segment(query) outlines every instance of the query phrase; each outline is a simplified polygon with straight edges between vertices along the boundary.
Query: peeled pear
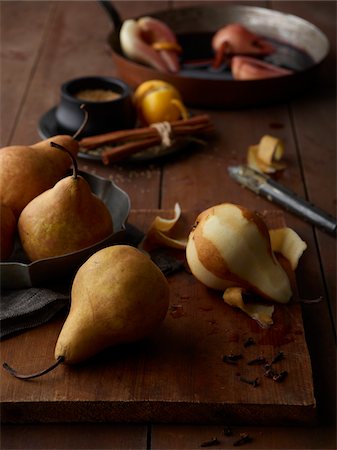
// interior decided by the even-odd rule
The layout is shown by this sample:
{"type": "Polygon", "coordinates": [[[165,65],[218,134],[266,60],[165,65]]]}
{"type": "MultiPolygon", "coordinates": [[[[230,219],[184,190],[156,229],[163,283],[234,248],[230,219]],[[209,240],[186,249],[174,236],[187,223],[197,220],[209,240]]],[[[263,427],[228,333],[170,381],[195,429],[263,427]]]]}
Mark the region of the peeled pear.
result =
{"type": "Polygon", "coordinates": [[[11,208],[7,205],[1,204],[0,207],[0,223],[1,227],[0,232],[0,244],[1,242],[0,251],[0,260],[5,261],[9,258],[14,248],[14,243],[17,227],[17,221],[15,216],[11,208]]]}
{"type": "Polygon", "coordinates": [[[169,286],[165,277],[159,269],[146,254],[135,248],[127,245],[117,245],[102,249],[90,257],[79,269],[73,282],[71,293],[71,306],[69,314],[60,333],[55,349],[55,358],[63,357],[65,363],[77,363],[90,357],[104,349],[113,345],[137,341],[152,333],[164,319],[168,310],[169,298],[169,286]]]}
{"type": "Polygon", "coordinates": [[[292,296],[292,291],[289,279],[285,271],[277,260],[272,250],[268,230],[262,218],[255,212],[231,203],[224,203],[210,208],[201,213],[196,219],[196,223],[189,236],[186,251],[186,258],[191,271],[196,278],[208,287],[219,290],[224,290],[230,287],[242,287],[261,296],[266,299],[282,303],[288,302],[292,296]]]}
{"type": "Polygon", "coordinates": [[[30,146],[16,145],[5,147],[0,150],[0,202],[10,206],[17,218],[25,206],[34,198],[46,190],[52,187],[64,175],[71,165],[69,157],[64,153],[50,146],[50,142],[53,141],[69,149],[74,156],[78,153],[79,147],[78,142],[68,135],[58,135],[30,146]]]}
{"type": "Polygon", "coordinates": [[[104,202],[92,192],[89,184],[84,178],[78,175],[76,159],[62,146],[51,141],[54,150],[73,160],[73,175],[64,178],[57,182],[54,187],[45,191],[30,201],[20,214],[18,225],[18,229],[23,249],[31,261],[59,256],[78,251],[95,244],[109,236],[113,231],[113,224],[110,212],[104,202]],[[65,150],[68,154],[59,150],[65,150]]]}

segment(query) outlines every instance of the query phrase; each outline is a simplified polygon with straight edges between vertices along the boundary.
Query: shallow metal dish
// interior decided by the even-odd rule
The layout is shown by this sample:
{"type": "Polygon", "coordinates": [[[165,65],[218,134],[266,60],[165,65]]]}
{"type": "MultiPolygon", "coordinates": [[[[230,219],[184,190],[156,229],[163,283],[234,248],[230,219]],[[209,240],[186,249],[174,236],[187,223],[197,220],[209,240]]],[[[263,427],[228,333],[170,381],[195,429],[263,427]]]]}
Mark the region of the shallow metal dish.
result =
{"type": "Polygon", "coordinates": [[[39,260],[30,263],[26,258],[19,242],[18,241],[10,261],[0,263],[0,271],[1,287],[5,289],[20,289],[38,286],[46,286],[62,278],[71,278],[80,266],[87,259],[95,252],[104,247],[121,242],[125,231],[125,226],[130,210],[130,201],[129,196],[112,181],[81,171],[78,173],[85,178],[90,185],[93,192],[104,201],[111,214],[114,226],[114,232],[110,236],[96,244],[80,251],[56,257],[39,260]]]}
{"type": "MultiPolygon", "coordinates": [[[[112,51],[112,57],[119,77],[134,88],[144,81],[150,79],[161,79],[171,83],[179,89],[187,106],[203,107],[228,108],[246,107],[287,101],[310,87],[317,76],[317,69],[329,52],[329,42],[326,36],[313,24],[299,17],[268,9],[250,6],[215,4],[208,6],[199,6],[156,12],[147,15],[160,19],[170,26],[177,35],[183,48],[183,55],[191,49],[184,46],[188,40],[188,35],[194,35],[198,33],[210,36],[218,29],[226,24],[233,23],[241,23],[257,34],[286,44],[296,49],[306,52],[312,60],[312,64],[290,75],[269,79],[240,81],[222,78],[219,74],[203,73],[193,74],[187,70],[183,70],[176,75],[163,73],[149,67],[134,62],[126,58],[121,51],[119,40],[118,14],[109,14],[114,24],[114,29],[107,38],[112,51]]],[[[194,40],[194,49],[200,48],[200,42],[197,46],[194,40]]]]}
{"type": "MultiPolygon", "coordinates": [[[[200,140],[189,137],[177,139],[169,148],[166,148],[157,146],[140,152],[118,161],[120,163],[126,162],[128,163],[133,162],[137,163],[142,162],[147,162],[164,158],[176,153],[184,151],[193,144],[201,144],[200,140]]],[[[55,115],[57,107],[55,106],[42,115],[38,124],[38,131],[41,138],[46,139],[59,134],[67,134],[67,130],[62,129],[57,123],[55,115]]],[[[80,158],[95,161],[102,161],[100,154],[101,149],[97,149],[86,152],[81,148],[77,155],[80,158]]]]}

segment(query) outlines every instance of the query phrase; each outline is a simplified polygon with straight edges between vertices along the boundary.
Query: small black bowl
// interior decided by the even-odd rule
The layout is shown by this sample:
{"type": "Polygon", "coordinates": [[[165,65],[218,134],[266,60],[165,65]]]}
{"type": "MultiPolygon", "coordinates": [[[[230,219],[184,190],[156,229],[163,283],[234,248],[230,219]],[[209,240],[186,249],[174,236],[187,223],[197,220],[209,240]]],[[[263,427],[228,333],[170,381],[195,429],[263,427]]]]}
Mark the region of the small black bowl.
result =
{"type": "Polygon", "coordinates": [[[74,79],[64,83],[61,87],[61,98],[60,103],[56,110],[56,120],[60,128],[73,135],[80,127],[84,119],[84,112],[80,107],[83,103],[88,113],[88,121],[86,126],[81,135],[81,137],[101,134],[116,130],[133,128],[135,126],[137,114],[132,99],[132,90],[128,85],[119,79],[107,77],[93,76],[74,79]],[[94,91],[98,90],[111,91],[119,95],[116,98],[98,101],[93,99],[87,100],[79,98],[75,95],[84,90],[94,91]]]}

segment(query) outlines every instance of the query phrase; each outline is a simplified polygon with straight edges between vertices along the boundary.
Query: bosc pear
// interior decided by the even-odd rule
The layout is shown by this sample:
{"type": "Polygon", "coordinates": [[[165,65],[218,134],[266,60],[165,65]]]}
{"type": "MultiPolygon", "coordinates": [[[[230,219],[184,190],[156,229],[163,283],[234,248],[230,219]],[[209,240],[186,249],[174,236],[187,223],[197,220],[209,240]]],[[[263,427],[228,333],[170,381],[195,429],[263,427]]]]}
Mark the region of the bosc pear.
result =
{"type": "Polygon", "coordinates": [[[139,341],[153,332],[164,319],[167,313],[169,298],[169,287],[165,276],[146,254],[135,248],[127,245],[116,245],[98,251],[85,262],[77,272],[72,286],[70,311],[61,331],[55,349],[55,360],[62,356],[67,363],[76,363],[86,359],[106,348],[118,344],[139,341]]]}
{"type": "Polygon", "coordinates": [[[71,136],[63,135],[59,135],[49,139],[45,140],[31,146],[15,145],[0,149],[0,202],[11,207],[17,217],[18,217],[25,206],[35,197],[53,186],[64,175],[70,166],[70,161],[67,155],[55,149],[50,147],[51,140],[69,149],[75,157],[78,152],[78,142],[74,140],[71,136]]]}
{"type": "Polygon", "coordinates": [[[56,362],[46,369],[29,375],[19,373],[5,362],[2,366],[12,375],[21,379],[29,379],[38,377],[47,373],[61,363],[70,364],[78,363],[88,359],[109,347],[141,340],[155,332],[160,326],[167,314],[169,303],[169,283],[161,271],[152,261],[148,255],[129,245],[115,245],[100,250],[91,256],[78,270],[73,281],[71,292],[71,307],[60,333],[55,348],[55,356],[56,362]]]}
{"type": "Polygon", "coordinates": [[[68,154],[73,163],[73,174],[60,180],[51,188],[31,200],[21,213],[18,222],[18,230],[22,246],[26,254],[31,261],[59,256],[78,251],[96,244],[109,236],[113,231],[113,224],[111,215],[105,203],[91,191],[90,185],[82,176],[78,175],[78,170],[76,160],[66,148],[52,141],[50,145],[57,149],[61,153],[68,154]]]}
{"type": "Polygon", "coordinates": [[[88,113],[84,110],[85,114],[83,122],[80,128],[73,136],[65,135],[57,135],[29,146],[23,145],[14,145],[5,147],[0,149],[0,203],[7,205],[12,209],[17,219],[21,212],[28,203],[39,194],[50,188],[65,175],[70,166],[70,161],[67,155],[50,146],[51,141],[55,142],[60,145],[67,148],[75,157],[79,150],[79,145],[77,139],[85,127],[88,119],[88,113]]]}

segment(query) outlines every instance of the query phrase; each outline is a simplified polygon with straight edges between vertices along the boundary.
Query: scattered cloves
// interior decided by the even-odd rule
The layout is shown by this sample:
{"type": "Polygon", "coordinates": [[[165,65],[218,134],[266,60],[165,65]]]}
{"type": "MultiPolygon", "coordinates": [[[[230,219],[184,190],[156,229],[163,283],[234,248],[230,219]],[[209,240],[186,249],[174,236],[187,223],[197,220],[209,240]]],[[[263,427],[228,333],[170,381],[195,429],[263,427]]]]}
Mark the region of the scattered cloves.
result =
{"type": "Polygon", "coordinates": [[[203,442],[200,444],[200,447],[208,447],[212,446],[217,445],[220,443],[218,439],[216,437],[212,437],[210,440],[203,442]]]}
{"type": "Polygon", "coordinates": [[[249,435],[248,433],[241,433],[239,439],[233,443],[233,446],[239,446],[248,443],[252,441],[252,439],[249,435]]]}

